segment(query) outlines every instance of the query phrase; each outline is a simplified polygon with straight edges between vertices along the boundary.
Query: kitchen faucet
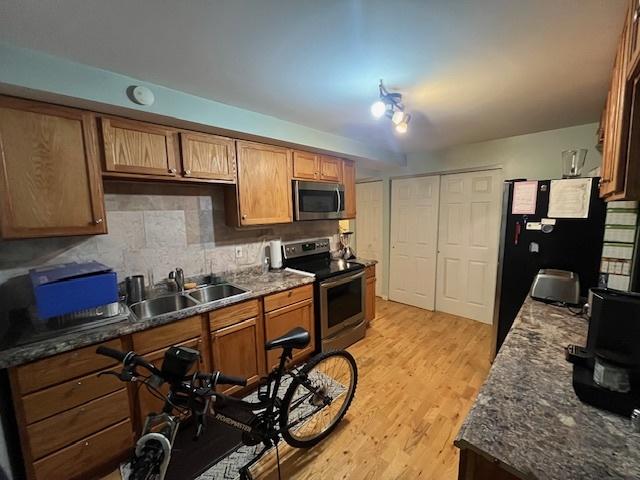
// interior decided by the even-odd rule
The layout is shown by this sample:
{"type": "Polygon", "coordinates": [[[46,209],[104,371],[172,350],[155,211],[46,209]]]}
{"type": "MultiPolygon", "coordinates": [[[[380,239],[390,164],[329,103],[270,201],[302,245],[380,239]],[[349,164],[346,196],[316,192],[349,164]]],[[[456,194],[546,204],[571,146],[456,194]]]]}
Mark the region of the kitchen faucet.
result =
{"type": "Polygon", "coordinates": [[[170,272],[168,278],[174,281],[176,285],[177,290],[181,292],[185,291],[184,290],[184,276],[183,271],[181,268],[177,267],[175,270],[170,272]]]}

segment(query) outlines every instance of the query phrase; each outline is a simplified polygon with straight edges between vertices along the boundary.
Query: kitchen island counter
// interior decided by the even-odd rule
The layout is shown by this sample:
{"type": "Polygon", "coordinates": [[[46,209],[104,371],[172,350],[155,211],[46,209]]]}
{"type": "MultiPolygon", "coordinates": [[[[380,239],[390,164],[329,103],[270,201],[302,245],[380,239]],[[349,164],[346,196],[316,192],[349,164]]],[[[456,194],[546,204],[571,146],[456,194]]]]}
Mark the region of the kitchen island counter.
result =
{"type": "Polygon", "coordinates": [[[514,323],[473,406],[463,424],[454,443],[461,449],[460,478],[469,479],[493,478],[554,479],[640,479],[640,434],[632,432],[630,420],[582,403],[572,389],[572,366],[564,358],[564,347],[569,344],[585,345],[587,330],[587,321],[570,313],[567,309],[537,302],[527,297],[514,323]]]}

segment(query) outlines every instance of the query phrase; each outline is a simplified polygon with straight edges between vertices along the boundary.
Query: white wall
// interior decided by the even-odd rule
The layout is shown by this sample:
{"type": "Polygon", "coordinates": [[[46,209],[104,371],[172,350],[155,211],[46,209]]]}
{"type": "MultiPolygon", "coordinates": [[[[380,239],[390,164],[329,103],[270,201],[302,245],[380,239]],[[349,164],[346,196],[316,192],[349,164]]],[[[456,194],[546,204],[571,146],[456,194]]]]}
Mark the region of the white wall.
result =
{"type": "Polygon", "coordinates": [[[561,152],[566,149],[579,148],[587,148],[588,152],[584,171],[587,172],[601,164],[601,155],[595,147],[598,123],[592,123],[570,127],[451,147],[444,150],[408,155],[406,167],[392,167],[381,170],[357,169],[357,179],[379,178],[384,180],[383,239],[383,261],[382,292],[384,296],[388,294],[389,251],[390,235],[390,179],[399,176],[448,172],[467,169],[480,169],[486,167],[501,167],[505,179],[521,178],[534,179],[561,178],[561,152]]]}

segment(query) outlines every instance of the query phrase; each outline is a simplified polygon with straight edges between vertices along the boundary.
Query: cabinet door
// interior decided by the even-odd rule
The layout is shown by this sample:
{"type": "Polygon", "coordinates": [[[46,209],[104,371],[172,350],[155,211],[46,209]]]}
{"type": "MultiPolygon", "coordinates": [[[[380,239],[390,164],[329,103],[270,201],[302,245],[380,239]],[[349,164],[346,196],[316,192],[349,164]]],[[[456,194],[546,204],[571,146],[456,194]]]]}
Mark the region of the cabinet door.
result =
{"type": "MultiPolygon", "coordinates": [[[[247,385],[255,384],[263,373],[264,368],[261,358],[263,347],[259,341],[260,336],[256,317],[216,331],[212,333],[211,337],[213,364],[214,369],[226,374],[247,379],[247,385]]],[[[223,385],[219,389],[227,394],[240,388],[239,387],[223,385]]]]}
{"type": "Polygon", "coordinates": [[[179,135],[181,139],[183,174],[186,177],[220,180],[224,181],[235,182],[236,175],[235,142],[231,139],[223,137],[192,132],[183,132],[179,135]]]}
{"type": "Polygon", "coordinates": [[[366,280],[365,308],[365,318],[368,325],[375,317],[375,293],[376,279],[377,278],[373,277],[366,280]]]}
{"type": "MultiPolygon", "coordinates": [[[[266,313],[265,316],[265,336],[267,341],[274,339],[286,333],[296,327],[302,327],[310,332],[311,340],[309,346],[304,349],[293,351],[293,361],[294,363],[315,350],[315,330],[313,308],[313,300],[306,300],[266,313]]],[[[270,368],[276,367],[283,349],[275,349],[267,352],[267,367],[270,368]]]]}
{"type": "Polygon", "coordinates": [[[628,151],[625,175],[624,192],[615,200],[640,200],[640,64],[635,70],[629,81],[629,87],[631,99],[630,116],[628,140],[628,151]]]}
{"type": "MultiPolygon", "coordinates": [[[[151,393],[145,386],[141,386],[136,393],[138,409],[138,428],[141,429],[148,414],[153,412],[157,413],[161,412],[164,404],[162,400],[151,393]]],[[[165,353],[169,347],[144,355],[145,359],[157,367],[161,368],[165,353]]],[[[196,349],[202,353],[201,339],[193,339],[176,345],[196,349]]],[[[202,355],[200,361],[191,369],[190,374],[197,370],[205,371],[204,361],[202,355]]],[[[168,384],[163,384],[159,389],[162,395],[166,395],[169,390],[168,384]]]]}
{"type": "Polygon", "coordinates": [[[291,154],[289,150],[280,147],[240,141],[237,144],[237,156],[238,173],[237,185],[238,207],[240,218],[240,225],[253,225],[283,223],[292,222],[291,154]]]}
{"type": "Polygon", "coordinates": [[[342,182],[342,160],[338,158],[326,156],[320,156],[320,180],[330,181],[339,183],[342,182]]]}
{"type": "Polygon", "coordinates": [[[105,171],[110,172],[166,176],[176,176],[177,172],[176,164],[177,132],[169,128],[147,123],[111,117],[102,117],[101,121],[105,163],[105,171]]]}
{"type": "Polygon", "coordinates": [[[0,229],[3,238],[21,238],[78,235],[106,233],[102,185],[98,161],[97,134],[94,116],[88,112],[0,96],[0,229]]]}
{"type": "Polygon", "coordinates": [[[297,179],[310,180],[317,180],[319,177],[319,156],[312,153],[300,151],[293,151],[293,177],[297,179]]]}
{"type": "Polygon", "coordinates": [[[632,0],[629,11],[629,36],[628,59],[629,66],[634,66],[640,52],[640,31],[639,27],[640,19],[640,0],[632,0]]]}
{"type": "Polygon", "coordinates": [[[354,162],[347,160],[343,160],[343,173],[344,195],[345,207],[344,218],[356,218],[356,198],[355,175],[355,166],[354,162]]]}
{"type": "Polygon", "coordinates": [[[626,25],[625,25],[618,48],[612,73],[612,79],[607,104],[607,118],[604,141],[603,161],[600,194],[603,198],[623,193],[624,189],[627,155],[628,122],[629,118],[629,105],[630,97],[626,89],[627,44],[626,25]]]}

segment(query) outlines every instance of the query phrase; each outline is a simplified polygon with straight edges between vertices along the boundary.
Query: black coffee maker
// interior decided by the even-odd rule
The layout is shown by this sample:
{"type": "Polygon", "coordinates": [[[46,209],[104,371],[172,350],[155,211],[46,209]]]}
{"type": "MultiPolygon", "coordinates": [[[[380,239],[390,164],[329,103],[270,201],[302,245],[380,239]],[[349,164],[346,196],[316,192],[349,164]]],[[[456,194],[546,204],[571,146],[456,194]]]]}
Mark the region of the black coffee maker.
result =
{"type": "Polygon", "coordinates": [[[606,289],[592,289],[589,295],[590,317],[586,348],[570,345],[567,349],[567,360],[573,363],[573,388],[580,400],[588,404],[625,416],[630,416],[634,409],[640,408],[640,294],[606,289]]]}

